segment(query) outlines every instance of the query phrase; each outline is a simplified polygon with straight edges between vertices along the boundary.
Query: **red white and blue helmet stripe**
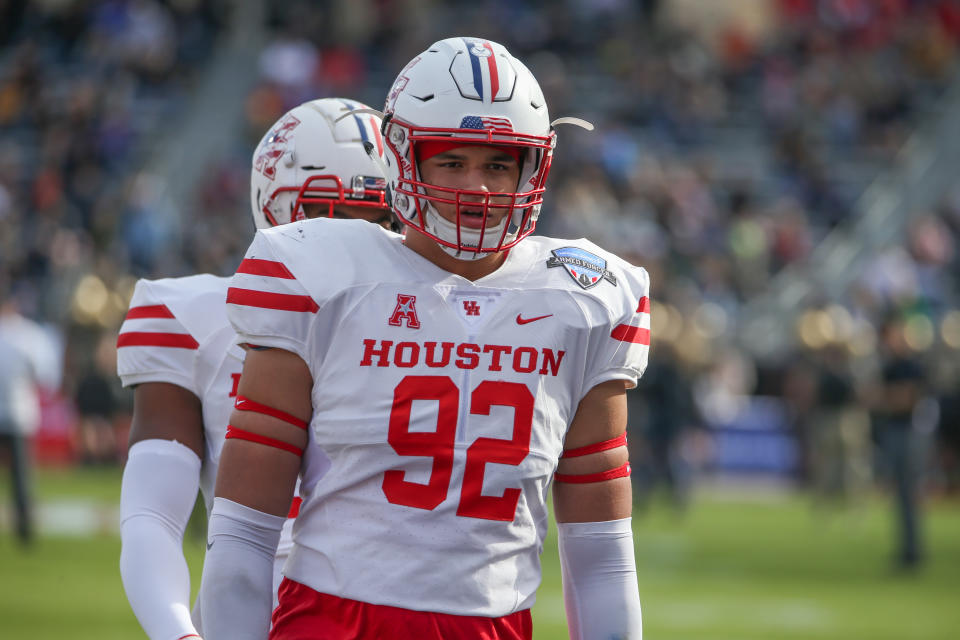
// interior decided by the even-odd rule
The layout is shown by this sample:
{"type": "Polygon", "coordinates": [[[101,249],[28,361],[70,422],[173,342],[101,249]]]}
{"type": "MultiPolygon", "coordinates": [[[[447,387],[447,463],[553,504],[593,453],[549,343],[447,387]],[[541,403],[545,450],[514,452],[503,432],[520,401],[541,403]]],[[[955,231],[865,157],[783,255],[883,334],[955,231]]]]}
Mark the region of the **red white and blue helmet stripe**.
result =
{"type": "Polygon", "coordinates": [[[473,77],[472,87],[476,93],[471,96],[480,100],[490,102],[509,99],[512,92],[514,70],[496,56],[492,45],[489,41],[477,39],[463,38],[470,60],[473,77]]]}
{"type": "MultiPolygon", "coordinates": [[[[378,155],[383,155],[383,142],[379,127],[375,118],[369,114],[354,114],[353,118],[358,128],[363,143],[371,142],[376,144],[378,155]]],[[[361,108],[360,105],[354,104],[347,101],[341,101],[346,108],[351,112],[361,108]]]]}

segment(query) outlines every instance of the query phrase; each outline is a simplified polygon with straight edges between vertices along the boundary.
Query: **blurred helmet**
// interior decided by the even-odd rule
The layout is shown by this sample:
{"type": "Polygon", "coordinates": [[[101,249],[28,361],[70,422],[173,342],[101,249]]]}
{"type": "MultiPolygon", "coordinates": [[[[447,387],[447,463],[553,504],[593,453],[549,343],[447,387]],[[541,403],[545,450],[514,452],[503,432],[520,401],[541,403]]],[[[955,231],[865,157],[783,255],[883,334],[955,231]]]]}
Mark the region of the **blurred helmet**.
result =
{"type": "Polygon", "coordinates": [[[333,216],[336,205],[351,205],[385,209],[385,182],[382,169],[383,141],[380,131],[381,121],[370,108],[359,102],[338,98],[326,98],[303,103],[284,114],[263,137],[253,153],[251,177],[251,206],[256,228],[265,228],[306,218],[304,204],[326,205],[326,212],[321,208],[320,215],[333,216]]]}
{"type": "Polygon", "coordinates": [[[451,256],[470,261],[511,247],[534,231],[556,140],[542,91],[530,71],[501,45],[481,38],[457,38],[442,39],[411,61],[398,75],[386,100],[384,118],[388,193],[395,214],[406,224],[434,239],[451,256]],[[514,148],[520,161],[520,179],[515,193],[500,194],[428,185],[422,181],[417,161],[417,145],[434,142],[514,148]],[[479,228],[469,228],[459,223],[461,208],[468,200],[475,211],[480,203],[485,223],[479,228]],[[456,205],[457,222],[446,221],[436,210],[436,201],[456,205]],[[508,210],[500,224],[487,226],[485,217],[494,209],[508,210]],[[509,199],[491,202],[491,197],[500,195],[509,199]],[[440,195],[427,195],[426,186],[440,195]]]}

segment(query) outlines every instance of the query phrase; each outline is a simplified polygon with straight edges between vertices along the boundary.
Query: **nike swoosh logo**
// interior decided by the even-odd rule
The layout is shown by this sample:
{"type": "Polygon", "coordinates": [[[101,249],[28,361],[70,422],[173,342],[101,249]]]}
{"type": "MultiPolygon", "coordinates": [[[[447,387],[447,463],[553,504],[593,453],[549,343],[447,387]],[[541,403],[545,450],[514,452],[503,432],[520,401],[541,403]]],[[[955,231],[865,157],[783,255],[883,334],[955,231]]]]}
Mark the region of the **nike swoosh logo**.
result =
{"type": "Polygon", "coordinates": [[[207,550],[210,550],[212,547],[214,543],[215,542],[207,542],[206,546],[207,550]]]}
{"type": "Polygon", "coordinates": [[[518,314],[516,318],[516,324],[522,325],[537,321],[546,318],[550,317],[554,314],[550,314],[529,318],[522,318],[521,314],[518,314]]]}

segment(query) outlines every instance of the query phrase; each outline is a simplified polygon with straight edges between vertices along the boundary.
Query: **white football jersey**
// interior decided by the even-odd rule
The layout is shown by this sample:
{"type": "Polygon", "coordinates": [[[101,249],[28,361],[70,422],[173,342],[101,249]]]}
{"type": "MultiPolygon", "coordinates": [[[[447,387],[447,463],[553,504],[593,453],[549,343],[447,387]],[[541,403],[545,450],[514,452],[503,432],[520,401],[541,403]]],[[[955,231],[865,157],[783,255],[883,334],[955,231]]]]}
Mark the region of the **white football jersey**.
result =
{"type": "Polygon", "coordinates": [[[200,487],[209,513],[212,506],[214,485],[219,458],[236,395],[243,363],[243,351],[235,342],[235,335],[227,317],[224,303],[229,279],[203,274],[188,277],[138,281],[129,309],[118,338],[118,373],[124,387],[150,382],[167,382],[191,391],[201,401],[204,427],[205,453],[202,463],[200,487]]]}
{"type": "Polygon", "coordinates": [[[461,615],[501,616],[531,607],[540,581],[539,557],[548,522],[547,493],[569,425],[583,396],[598,383],[618,379],[634,385],[646,366],[649,337],[648,275],[585,240],[526,239],[513,249],[497,272],[473,282],[443,270],[403,245],[401,237],[361,221],[315,219],[258,232],[227,293],[228,314],[242,342],[291,350],[303,357],[313,376],[311,436],[300,489],[305,503],[294,526],[294,547],[284,575],[321,592],[375,604],[461,615]],[[309,452],[318,448],[332,464],[329,474],[313,473],[309,452]]]}
{"type": "MultiPolygon", "coordinates": [[[[201,468],[200,485],[208,516],[212,507],[217,470],[227,428],[237,393],[244,356],[226,314],[225,300],[230,279],[206,274],[157,280],[139,280],[118,338],[118,373],[124,387],[150,382],[171,383],[191,391],[201,402],[204,428],[205,450],[201,468]]],[[[291,546],[292,521],[287,520],[277,554],[285,557],[291,546]]]]}

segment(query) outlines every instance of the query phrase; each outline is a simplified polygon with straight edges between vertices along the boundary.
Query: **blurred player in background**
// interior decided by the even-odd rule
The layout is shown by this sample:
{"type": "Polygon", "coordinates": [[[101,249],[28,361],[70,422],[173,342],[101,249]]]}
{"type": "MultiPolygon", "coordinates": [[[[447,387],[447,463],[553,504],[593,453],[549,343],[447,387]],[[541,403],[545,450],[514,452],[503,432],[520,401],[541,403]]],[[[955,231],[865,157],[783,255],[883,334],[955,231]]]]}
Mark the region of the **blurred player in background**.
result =
{"type": "Polygon", "coordinates": [[[60,386],[62,371],[62,355],[57,341],[40,325],[21,314],[18,296],[4,274],[0,273],[0,463],[8,450],[10,467],[15,529],[18,540],[23,546],[32,543],[35,534],[31,474],[31,439],[39,428],[41,416],[40,404],[43,394],[50,394],[60,386]]]}
{"type": "Polygon", "coordinates": [[[453,38],[437,42],[405,67],[390,90],[384,116],[388,188],[394,212],[407,226],[406,237],[352,221],[310,220],[258,233],[229,289],[227,313],[248,351],[238,393],[258,407],[233,413],[218,477],[201,592],[208,640],[266,639],[270,625],[271,552],[280,536],[290,495],[300,472],[302,503],[269,637],[274,639],[413,638],[531,638],[531,609],[540,580],[539,555],[548,524],[547,489],[553,484],[568,619],[572,638],[641,638],[641,618],[631,528],[631,493],[625,436],[626,394],[646,368],[649,339],[648,275],[588,241],[527,237],[535,230],[556,138],[542,92],[529,70],[498,43],[474,38],[453,38]],[[315,469],[320,450],[330,473],[315,469]]]}
{"type": "MultiPolygon", "coordinates": [[[[118,340],[118,371],[124,386],[136,387],[128,463],[124,471],[121,498],[121,574],[128,599],[143,629],[154,640],[200,637],[199,605],[191,620],[189,572],[182,551],[182,537],[200,488],[209,513],[213,500],[213,485],[230,411],[238,397],[238,384],[244,355],[224,310],[229,279],[205,274],[179,278],[138,282],[118,340]]],[[[251,207],[256,228],[262,229],[316,216],[354,218],[389,226],[392,217],[385,205],[382,166],[371,158],[382,145],[379,119],[367,113],[351,114],[367,107],[354,101],[330,98],[304,103],[282,116],[261,141],[254,152],[251,179],[251,207]]],[[[274,559],[276,577],[290,547],[288,523],[274,559]]],[[[300,505],[291,487],[287,506],[292,517],[300,505]]]]}

